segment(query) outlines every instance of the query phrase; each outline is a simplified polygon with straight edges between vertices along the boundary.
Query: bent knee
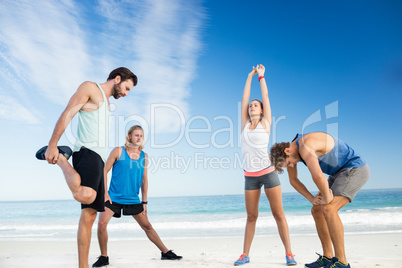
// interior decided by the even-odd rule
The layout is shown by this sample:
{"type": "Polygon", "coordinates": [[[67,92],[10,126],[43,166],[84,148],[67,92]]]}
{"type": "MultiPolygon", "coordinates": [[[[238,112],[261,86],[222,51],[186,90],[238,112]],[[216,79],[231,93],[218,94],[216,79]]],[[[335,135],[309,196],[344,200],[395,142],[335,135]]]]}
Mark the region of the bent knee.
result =
{"type": "Polygon", "coordinates": [[[323,212],[322,211],[321,205],[313,205],[313,207],[311,209],[311,213],[313,217],[319,216],[322,215],[323,212]]]}
{"type": "Polygon", "coordinates": [[[83,204],[89,205],[95,201],[97,195],[96,191],[90,188],[86,189],[83,188],[83,189],[74,195],[74,198],[79,202],[83,204]]]}
{"type": "Polygon", "coordinates": [[[79,202],[85,205],[88,205],[93,203],[96,197],[97,196],[74,196],[75,199],[79,202]]]}
{"type": "Polygon", "coordinates": [[[330,215],[336,213],[337,213],[338,210],[333,206],[330,204],[326,205],[323,205],[322,208],[322,212],[324,215],[325,216],[330,215]]]}

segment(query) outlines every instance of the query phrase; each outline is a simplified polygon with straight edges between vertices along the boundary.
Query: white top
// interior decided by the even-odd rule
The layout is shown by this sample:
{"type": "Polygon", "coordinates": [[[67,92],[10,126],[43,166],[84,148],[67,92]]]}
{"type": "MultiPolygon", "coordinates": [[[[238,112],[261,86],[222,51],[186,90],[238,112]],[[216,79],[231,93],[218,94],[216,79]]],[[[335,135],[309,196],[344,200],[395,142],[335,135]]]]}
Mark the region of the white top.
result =
{"type": "Polygon", "coordinates": [[[243,159],[243,169],[248,172],[255,172],[260,171],[270,166],[269,156],[268,153],[269,135],[263,127],[260,121],[256,128],[251,131],[249,130],[250,122],[249,122],[242,131],[241,136],[241,147],[243,159]]]}
{"type": "Polygon", "coordinates": [[[108,101],[105,94],[100,85],[96,83],[103,96],[103,104],[96,110],[90,112],[86,112],[82,110],[79,111],[79,118],[77,130],[77,137],[73,151],[79,151],[82,146],[92,150],[99,154],[103,161],[106,162],[109,146],[108,147],[109,137],[109,117],[110,113],[108,105],[108,101]]]}

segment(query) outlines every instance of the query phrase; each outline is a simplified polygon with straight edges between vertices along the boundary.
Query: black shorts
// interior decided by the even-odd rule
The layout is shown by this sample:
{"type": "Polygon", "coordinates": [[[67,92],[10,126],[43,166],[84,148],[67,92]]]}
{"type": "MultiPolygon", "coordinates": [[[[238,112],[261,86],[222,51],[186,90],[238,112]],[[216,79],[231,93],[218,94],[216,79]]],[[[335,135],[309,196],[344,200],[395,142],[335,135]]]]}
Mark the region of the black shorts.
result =
{"type": "Polygon", "coordinates": [[[73,152],[73,168],[77,171],[81,178],[81,185],[94,189],[97,193],[96,200],[95,198],[94,202],[88,205],[84,204],[80,204],[82,209],[87,208],[92,208],[100,212],[105,211],[104,204],[104,196],[105,192],[104,185],[104,163],[101,157],[95,152],[87,148],[83,147],[77,152],[73,152]]]}
{"type": "Polygon", "coordinates": [[[105,206],[113,211],[114,213],[113,217],[120,218],[121,216],[121,211],[123,208],[123,215],[129,216],[132,215],[137,215],[144,211],[143,206],[143,204],[134,204],[126,205],[113,202],[111,203],[110,204],[109,200],[105,202],[105,206]]]}

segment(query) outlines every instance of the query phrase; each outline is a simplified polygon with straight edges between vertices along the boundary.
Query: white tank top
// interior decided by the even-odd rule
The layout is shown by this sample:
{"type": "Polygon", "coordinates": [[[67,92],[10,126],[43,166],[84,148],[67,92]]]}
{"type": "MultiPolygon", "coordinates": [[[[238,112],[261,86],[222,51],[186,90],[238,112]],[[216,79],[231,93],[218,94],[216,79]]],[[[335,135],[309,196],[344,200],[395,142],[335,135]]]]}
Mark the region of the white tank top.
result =
{"type": "Polygon", "coordinates": [[[101,92],[103,97],[103,103],[99,109],[90,112],[86,112],[82,110],[79,111],[79,118],[77,132],[77,137],[73,151],[79,151],[82,146],[92,150],[99,154],[105,163],[106,162],[109,146],[108,147],[109,137],[109,119],[110,113],[108,105],[108,101],[105,94],[100,85],[96,83],[97,86],[101,92]]]}
{"type": "Polygon", "coordinates": [[[268,151],[269,135],[265,130],[260,121],[255,129],[251,131],[249,130],[250,122],[249,122],[242,131],[241,136],[241,145],[243,160],[243,169],[248,172],[255,172],[260,171],[270,166],[268,151]]]}

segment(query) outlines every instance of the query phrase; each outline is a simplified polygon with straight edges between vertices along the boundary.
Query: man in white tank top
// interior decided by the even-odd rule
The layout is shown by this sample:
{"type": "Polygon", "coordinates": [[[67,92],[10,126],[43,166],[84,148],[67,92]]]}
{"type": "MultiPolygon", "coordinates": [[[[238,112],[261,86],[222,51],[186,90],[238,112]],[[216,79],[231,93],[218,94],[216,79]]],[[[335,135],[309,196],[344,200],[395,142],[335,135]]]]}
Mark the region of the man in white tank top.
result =
{"type": "Polygon", "coordinates": [[[79,223],[77,239],[78,243],[79,268],[88,268],[88,257],[92,227],[97,215],[97,211],[104,211],[104,162],[107,157],[108,150],[109,116],[110,108],[108,99],[112,96],[116,99],[127,96],[128,92],[137,84],[137,77],[128,68],[120,67],[111,72],[106,82],[101,84],[87,81],[81,84],[69,101],[66,108],[57,122],[48,146],[43,147],[37,152],[36,157],[41,160],[45,160],[50,164],[56,164],[62,169],[66,182],[72,193],[75,200],[81,203],[82,210],[79,223]],[[73,118],[79,112],[78,132],[73,157],[73,166],[67,161],[73,152],[66,146],[57,146],[58,141],[73,118]]]}

